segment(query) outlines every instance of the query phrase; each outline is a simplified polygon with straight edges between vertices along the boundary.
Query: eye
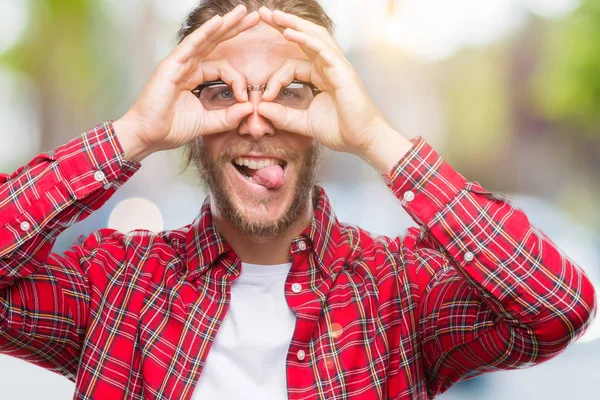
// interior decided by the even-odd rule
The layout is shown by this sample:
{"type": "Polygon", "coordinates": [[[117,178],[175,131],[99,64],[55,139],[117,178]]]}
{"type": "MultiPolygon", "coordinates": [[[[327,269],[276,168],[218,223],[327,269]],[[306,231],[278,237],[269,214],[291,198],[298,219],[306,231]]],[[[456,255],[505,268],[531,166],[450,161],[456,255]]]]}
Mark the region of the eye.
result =
{"type": "Polygon", "coordinates": [[[208,98],[212,100],[231,100],[234,96],[232,88],[230,86],[223,84],[217,84],[208,87],[204,90],[208,89],[208,98]]]}
{"type": "Polygon", "coordinates": [[[288,97],[294,97],[298,95],[292,90],[285,88],[281,90],[279,96],[287,98],[288,97]]]}
{"type": "Polygon", "coordinates": [[[201,97],[211,99],[219,98],[223,98],[228,99],[233,97],[233,91],[229,86],[225,84],[220,84],[218,83],[216,84],[200,85],[191,91],[196,97],[201,97]]]}
{"type": "Polygon", "coordinates": [[[298,82],[293,82],[288,85],[289,86],[283,87],[280,91],[279,96],[285,98],[301,97],[303,93],[305,93],[307,87],[304,83],[298,82]]]}

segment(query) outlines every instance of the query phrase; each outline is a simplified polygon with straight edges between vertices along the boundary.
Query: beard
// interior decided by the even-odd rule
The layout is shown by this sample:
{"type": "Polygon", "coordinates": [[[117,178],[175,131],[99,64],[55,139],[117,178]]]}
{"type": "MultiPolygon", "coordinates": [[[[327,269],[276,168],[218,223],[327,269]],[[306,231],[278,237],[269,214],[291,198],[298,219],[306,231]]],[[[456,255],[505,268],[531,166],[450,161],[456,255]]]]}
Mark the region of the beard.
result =
{"type": "MultiPolygon", "coordinates": [[[[287,229],[300,218],[312,199],[312,207],[318,199],[310,197],[315,193],[316,176],[320,167],[322,147],[315,139],[309,150],[302,155],[291,151],[279,148],[268,142],[242,141],[230,147],[213,160],[200,140],[192,150],[192,159],[196,167],[201,183],[210,198],[212,204],[216,205],[220,213],[230,221],[231,225],[242,233],[265,237],[278,235],[287,229]],[[284,213],[274,220],[251,220],[247,214],[234,205],[230,195],[226,189],[224,169],[232,160],[236,154],[244,154],[253,152],[263,154],[270,154],[283,159],[295,165],[298,174],[291,203],[287,208],[284,213]]],[[[274,199],[252,196],[249,201],[254,209],[267,209],[274,199]]]]}

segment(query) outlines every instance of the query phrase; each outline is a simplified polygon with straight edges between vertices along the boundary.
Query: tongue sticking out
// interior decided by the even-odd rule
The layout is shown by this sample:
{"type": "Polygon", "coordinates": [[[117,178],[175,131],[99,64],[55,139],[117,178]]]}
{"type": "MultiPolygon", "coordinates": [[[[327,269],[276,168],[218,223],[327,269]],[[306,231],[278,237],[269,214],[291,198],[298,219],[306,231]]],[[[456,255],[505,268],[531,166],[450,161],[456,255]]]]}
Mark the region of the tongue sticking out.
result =
{"type": "Polygon", "coordinates": [[[285,182],[284,177],[284,173],[283,168],[279,165],[273,165],[260,169],[254,170],[247,168],[248,175],[251,176],[255,183],[268,188],[278,188],[282,186],[285,182]]]}

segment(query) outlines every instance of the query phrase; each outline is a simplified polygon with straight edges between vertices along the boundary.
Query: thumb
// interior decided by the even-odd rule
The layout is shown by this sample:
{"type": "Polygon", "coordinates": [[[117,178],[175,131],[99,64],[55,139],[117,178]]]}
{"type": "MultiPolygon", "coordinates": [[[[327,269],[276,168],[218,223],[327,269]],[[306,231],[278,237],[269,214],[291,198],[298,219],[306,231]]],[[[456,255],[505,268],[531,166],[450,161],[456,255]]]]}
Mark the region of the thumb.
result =
{"type": "Polygon", "coordinates": [[[262,101],[264,102],[259,103],[257,110],[260,115],[270,120],[275,127],[282,130],[307,136],[312,136],[308,128],[307,119],[308,114],[306,110],[300,110],[286,107],[276,103],[262,101]]]}
{"type": "Polygon", "coordinates": [[[242,102],[223,109],[206,111],[206,127],[203,135],[207,135],[231,130],[239,126],[240,123],[243,118],[251,114],[254,110],[254,105],[250,102],[242,102]]]}

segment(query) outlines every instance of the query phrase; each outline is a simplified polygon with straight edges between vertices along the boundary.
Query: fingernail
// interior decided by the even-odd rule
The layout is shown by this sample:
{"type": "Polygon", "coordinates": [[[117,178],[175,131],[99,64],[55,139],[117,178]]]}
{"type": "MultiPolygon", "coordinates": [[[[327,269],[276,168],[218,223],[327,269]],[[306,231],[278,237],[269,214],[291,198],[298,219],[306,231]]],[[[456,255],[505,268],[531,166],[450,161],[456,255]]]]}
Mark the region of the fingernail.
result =
{"type": "Polygon", "coordinates": [[[266,98],[268,94],[269,90],[266,88],[263,93],[262,98],[266,98]]]}

